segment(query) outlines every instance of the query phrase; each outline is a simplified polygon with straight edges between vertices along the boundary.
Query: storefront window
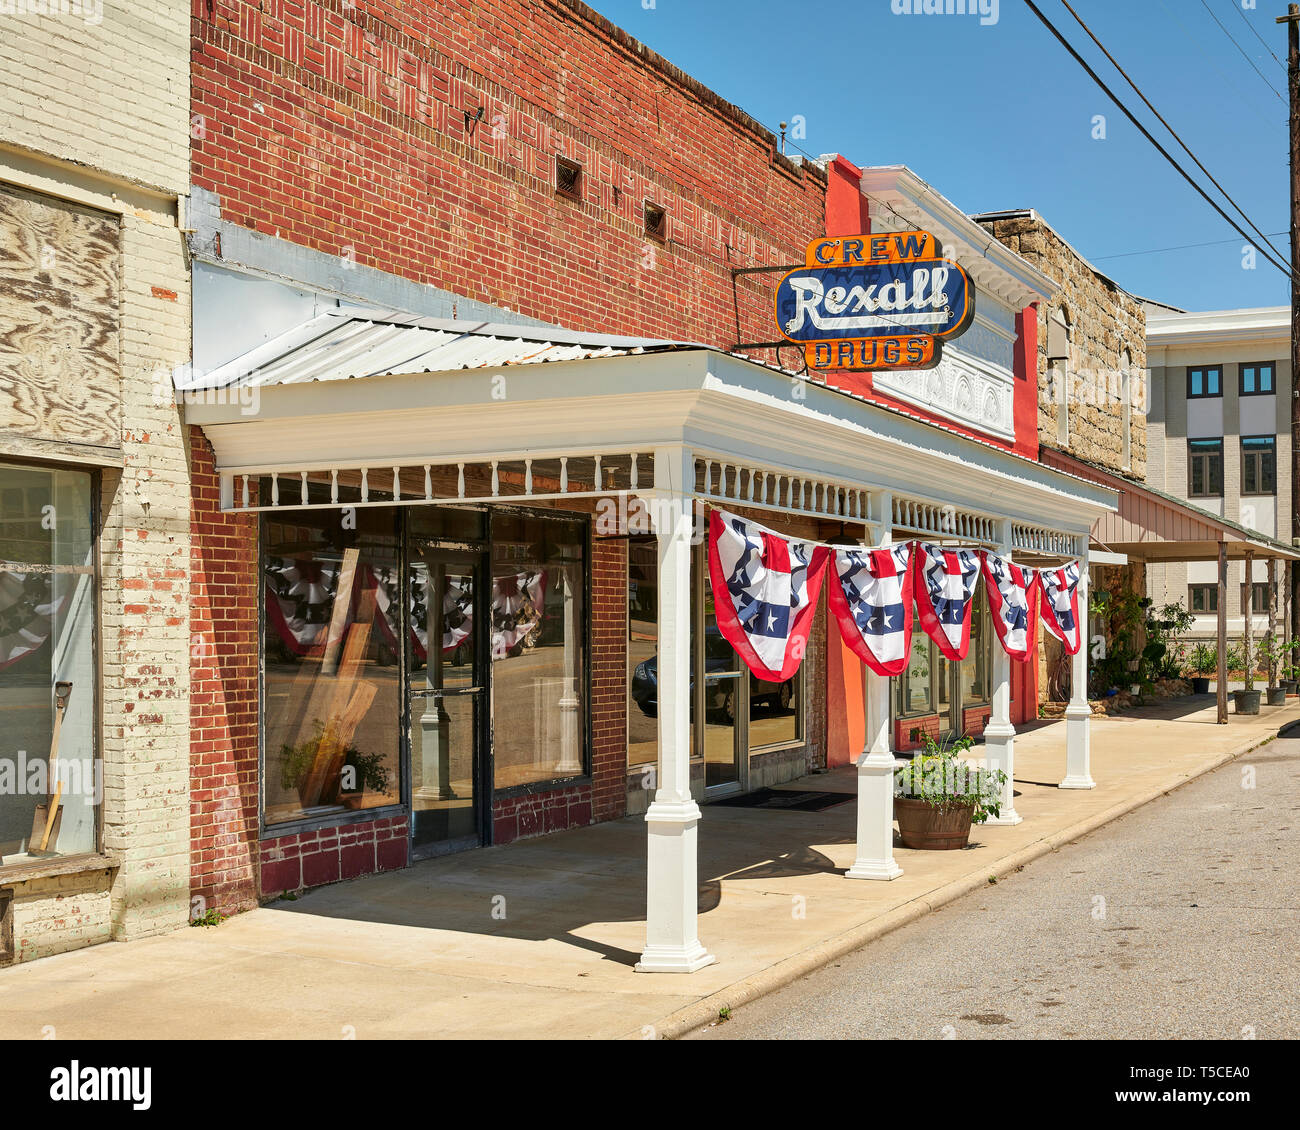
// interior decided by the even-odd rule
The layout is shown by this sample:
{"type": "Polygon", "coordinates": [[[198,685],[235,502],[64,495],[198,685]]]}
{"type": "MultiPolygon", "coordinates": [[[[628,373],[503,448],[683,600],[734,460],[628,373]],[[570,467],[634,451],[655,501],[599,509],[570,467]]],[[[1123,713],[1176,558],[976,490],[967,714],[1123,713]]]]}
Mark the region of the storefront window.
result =
{"type": "Polygon", "coordinates": [[[493,737],[495,788],[501,789],[581,775],[585,770],[586,740],[585,570],[587,525],[579,521],[496,512],[492,516],[492,587],[493,737]]]}
{"type": "Polygon", "coordinates": [[[97,816],[103,793],[102,765],[96,756],[96,585],[94,555],[93,477],[88,473],[0,464],[0,715],[5,733],[0,745],[0,864],[24,863],[53,855],[70,855],[98,850],[97,816]]]}
{"type": "Polygon", "coordinates": [[[900,717],[928,714],[934,712],[932,685],[935,665],[931,641],[917,631],[913,637],[909,664],[906,670],[896,678],[896,710],[900,717]]]}
{"type": "Polygon", "coordinates": [[[264,704],[264,818],[267,826],[351,810],[366,810],[400,803],[400,660],[402,621],[399,585],[397,515],[393,509],[344,508],[271,513],[264,522],[263,574],[265,611],[264,704]]]}
{"type": "Polygon", "coordinates": [[[987,600],[981,590],[972,613],[970,645],[967,657],[961,664],[961,688],[962,706],[983,705],[989,701],[990,690],[989,683],[990,644],[991,636],[987,600]]]}
{"type": "Polygon", "coordinates": [[[803,700],[803,665],[790,679],[780,683],[772,683],[750,676],[749,687],[749,747],[752,752],[775,746],[796,743],[801,739],[803,700]]]}

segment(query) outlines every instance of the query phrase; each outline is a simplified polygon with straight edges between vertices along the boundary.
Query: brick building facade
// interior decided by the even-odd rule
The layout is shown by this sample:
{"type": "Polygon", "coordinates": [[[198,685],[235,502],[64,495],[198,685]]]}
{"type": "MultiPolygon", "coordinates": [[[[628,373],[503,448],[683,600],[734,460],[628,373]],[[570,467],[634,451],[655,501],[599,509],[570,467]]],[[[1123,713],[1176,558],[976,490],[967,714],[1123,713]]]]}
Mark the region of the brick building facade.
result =
{"type": "Polygon", "coordinates": [[[0,599],[5,625],[0,652],[0,702],[6,721],[0,764],[40,759],[50,787],[6,787],[0,799],[0,962],[26,960],[101,941],[130,939],[184,925],[190,913],[189,738],[190,682],[189,499],[186,438],[172,392],[172,372],[189,358],[189,290],[181,202],[189,180],[187,35],[171,4],[147,0],[129,7],[107,7],[99,24],[54,11],[6,16],[0,42],[0,472],[0,599]],[[56,803],[50,756],[65,787],[56,803]],[[45,827],[34,829],[33,811],[46,815],[45,827]],[[59,746],[50,753],[60,710],[59,746]]]}

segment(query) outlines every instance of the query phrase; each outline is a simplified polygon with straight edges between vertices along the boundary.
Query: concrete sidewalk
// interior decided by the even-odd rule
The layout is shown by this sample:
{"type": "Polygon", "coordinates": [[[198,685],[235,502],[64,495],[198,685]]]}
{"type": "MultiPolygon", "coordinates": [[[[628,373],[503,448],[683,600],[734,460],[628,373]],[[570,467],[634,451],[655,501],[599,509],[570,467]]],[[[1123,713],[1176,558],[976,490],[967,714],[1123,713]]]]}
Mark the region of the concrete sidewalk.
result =
{"type": "MultiPolygon", "coordinates": [[[[342,883],[236,917],[215,928],[193,928],[125,944],[108,944],[0,971],[0,1038],[36,1038],[51,1026],[57,1038],[336,1038],[467,1037],[555,1038],[677,1035],[784,983],[1086,832],[1267,740],[1300,717],[1300,705],[1293,704],[1215,726],[1213,698],[1195,698],[1093,722],[1093,791],[1056,789],[1065,767],[1063,722],[1038,724],[1017,738],[1016,804],[1025,821],[1016,827],[975,828],[969,850],[943,853],[896,850],[905,876],[891,883],[848,880],[841,874],[854,860],[854,803],[844,803],[816,813],[706,806],[700,828],[700,935],[719,962],[692,976],[636,974],[631,968],[643,945],[645,830],[637,817],[419,864],[404,871],[342,883]]],[[[807,778],[788,787],[854,793],[856,774],[850,768],[807,778]]]]}

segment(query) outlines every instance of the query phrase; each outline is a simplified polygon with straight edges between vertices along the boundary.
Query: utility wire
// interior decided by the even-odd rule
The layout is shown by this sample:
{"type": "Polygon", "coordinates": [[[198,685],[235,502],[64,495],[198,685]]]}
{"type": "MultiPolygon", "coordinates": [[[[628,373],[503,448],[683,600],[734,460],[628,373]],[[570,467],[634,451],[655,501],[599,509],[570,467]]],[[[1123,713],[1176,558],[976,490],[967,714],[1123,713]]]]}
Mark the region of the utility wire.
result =
{"type": "MultiPolygon", "coordinates": [[[[1148,255],[1215,246],[1239,242],[1235,239],[1221,240],[1177,245],[1170,247],[1123,253],[1118,253],[1105,256],[1093,256],[1089,257],[1092,261],[1097,262],[1117,258],[1148,255]]],[[[1279,233],[1273,233],[1274,237],[1289,234],[1284,232],[1279,233]]]]}
{"type": "MultiPolygon", "coordinates": [[[[1244,88],[1237,80],[1236,76],[1229,75],[1220,64],[1218,59],[1191,31],[1175,10],[1168,5],[1165,0],[1156,0],[1171,21],[1177,24],[1184,35],[1194,47],[1222,77],[1226,85],[1232,87],[1245,103],[1252,103],[1244,88]]],[[[1256,110],[1252,104],[1250,108],[1256,110]]]]}
{"type": "Polygon", "coordinates": [[[1202,5],[1214,21],[1247,61],[1255,72],[1285,106],[1286,100],[1280,92],[1276,89],[1232,35],[1209,6],[1206,0],[1201,0],[1202,5]]]}
{"type": "Polygon", "coordinates": [[[1189,148],[1178,133],[1159,112],[1109,51],[1074,9],[1068,0],[1062,0],[1063,5],[1079,25],[1102,52],[1147,107],[1170,134],[1183,150],[1250,227],[1281,260],[1287,258],[1249,218],[1230,195],[1189,148]]]}
{"type": "MultiPolygon", "coordinates": [[[[1249,235],[1194,179],[1142,124],[1097,74],[1032,0],[1024,0],[1027,6],[1125,116],[1160,153],[1201,197],[1236,231],[1250,243],[1254,242],[1249,235]]],[[[1266,252],[1260,251],[1265,260],[1291,279],[1292,271],[1266,252]]]]}
{"type": "Polygon", "coordinates": [[[1272,50],[1260,34],[1248,17],[1246,17],[1242,8],[1233,2],[1232,7],[1247,25],[1247,26],[1272,57],[1277,64],[1285,70],[1286,66],[1272,50]]]}

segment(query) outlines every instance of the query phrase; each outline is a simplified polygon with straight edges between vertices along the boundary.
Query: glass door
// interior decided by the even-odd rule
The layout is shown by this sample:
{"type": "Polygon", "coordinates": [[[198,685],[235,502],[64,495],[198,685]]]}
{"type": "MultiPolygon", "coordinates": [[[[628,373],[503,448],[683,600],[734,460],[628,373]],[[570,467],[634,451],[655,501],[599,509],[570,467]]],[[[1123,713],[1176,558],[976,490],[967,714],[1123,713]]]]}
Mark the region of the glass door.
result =
{"type": "Polygon", "coordinates": [[[408,666],[409,734],[411,781],[412,854],[415,859],[478,845],[482,842],[483,755],[486,729],[486,651],[483,640],[483,554],[427,546],[413,547],[410,568],[412,619],[411,661],[408,666]]]}
{"type": "Polygon", "coordinates": [[[748,746],[747,725],[748,715],[744,681],[749,676],[739,656],[722,635],[717,625],[712,590],[702,552],[697,552],[693,558],[694,608],[698,610],[703,646],[695,646],[696,636],[692,638],[694,717],[697,736],[695,750],[703,752],[706,797],[717,797],[744,790],[748,746]]]}

